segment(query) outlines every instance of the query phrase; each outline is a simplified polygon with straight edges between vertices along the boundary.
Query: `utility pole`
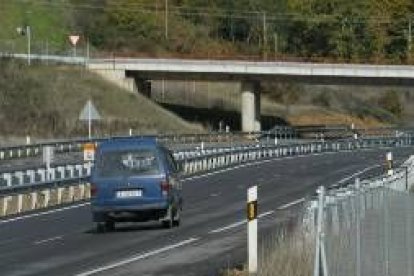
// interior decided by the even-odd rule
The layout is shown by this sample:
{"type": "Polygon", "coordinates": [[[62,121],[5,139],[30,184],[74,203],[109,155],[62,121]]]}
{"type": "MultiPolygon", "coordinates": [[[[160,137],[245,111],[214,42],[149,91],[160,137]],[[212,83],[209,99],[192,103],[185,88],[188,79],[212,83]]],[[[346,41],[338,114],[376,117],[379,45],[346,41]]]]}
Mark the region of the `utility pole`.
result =
{"type": "Polygon", "coordinates": [[[165,20],[164,18],[165,24],[165,38],[168,39],[168,0],[165,0],[165,20]]]}
{"type": "Polygon", "coordinates": [[[278,53],[278,33],[274,33],[274,51],[275,57],[278,53]]]}
{"type": "Polygon", "coordinates": [[[263,43],[264,57],[265,61],[267,58],[267,33],[266,16],[266,12],[263,12],[263,43]]]}
{"type": "Polygon", "coordinates": [[[411,18],[409,18],[408,25],[408,30],[407,45],[408,43],[407,48],[408,52],[407,55],[410,59],[411,55],[412,45],[412,23],[411,18]]]}
{"type": "Polygon", "coordinates": [[[31,65],[31,29],[29,25],[27,25],[26,28],[27,37],[28,39],[27,38],[28,47],[27,45],[28,51],[28,57],[27,55],[28,61],[28,65],[31,65]]]}
{"type": "Polygon", "coordinates": [[[27,37],[27,61],[28,65],[31,65],[31,27],[28,25],[27,25],[23,27],[19,27],[16,29],[19,34],[27,37]]]}

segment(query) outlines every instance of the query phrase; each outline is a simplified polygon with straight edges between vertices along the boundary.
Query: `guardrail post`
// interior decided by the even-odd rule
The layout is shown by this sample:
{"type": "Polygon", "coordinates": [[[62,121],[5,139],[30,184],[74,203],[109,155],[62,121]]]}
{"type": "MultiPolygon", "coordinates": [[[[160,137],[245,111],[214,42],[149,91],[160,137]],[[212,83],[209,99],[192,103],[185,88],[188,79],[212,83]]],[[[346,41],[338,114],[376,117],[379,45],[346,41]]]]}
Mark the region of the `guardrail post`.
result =
{"type": "Polygon", "coordinates": [[[78,188],[79,190],[79,199],[81,200],[85,199],[85,183],[81,183],[78,188]]]}
{"type": "Polygon", "coordinates": [[[37,172],[38,173],[40,178],[40,182],[45,182],[46,180],[46,170],[42,168],[40,169],[38,169],[37,172]]]}
{"type": "Polygon", "coordinates": [[[50,191],[51,190],[47,189],[43,191],[44,200],[43,204],[43,208],[44,206],[45,208],[49,206],[50,196],[50,191]]]}
{"type": "Polygon", "coordinates": [[[8,210],[9,202],[12,199],[11,196],[6,196],[2,198],[3,202],[2,207],[3,208],[2,211],[2,215],[5,216],[8,214],[8,210]]]}
{"type": "Polygon", "coordinates": [[[58,167],[57,170],[60,176],[59,175],[59,179],[63,179],[66,178],[65,171],[66,173],[66,168],[64,167],[58,167]]]}
{"type": "Polygon", "coordinates": [[[4,173],[3,176],[3,178],[6,182],[7,187],[11,187],[12,185],[12,175],[9,173],[4,173]]]}
{"type": "Polygon", "coordinates": [[[18,185],[22,185],[24,184],[23,177],[23,172],[19,171],[18,172],[14,172],[16,173],[14,174],[17,179],[18,183],[18,185]]]}
{"type": "Polygon", "coordinates": [[[63,189],[64,188],[61,187],[57,188],[57,204],[61,204],[62,202],[62,197],[63,189]]]}
{"type": "Polygon", "coordinates": [[[37,191],[36,193],[35,191],[31,193],[31,210],[32,210],[36,209],[37,205],[37,191]]]}
{"type": "Polygon", "coordinates": [[[73,202],[74,200],[74,186],[70,185],[72,186],[69,186],[69,193],[68,191],[69,195],[69,202],[73,202]]]}
{"type": "Polygon", "coordinates": [[[35,171],[33,170],[29,170],[28,169],[27,174],[29,178],[29,182],[31,183],[35,183],[35,171]]]}
{"type": "Polygon", "coordinates": [[[70,178],[74,178],[74,167],[73,165],[70,165],[66,166],[66,168],[67,169],[69,173],[67,177],[70,178]]]}
{"type": "Polygon", "coordinates": [[[21,213],[23,209],[23,194],[18,194],[17,197],[17,206],[16,211],[17,213],[21,213]]]}

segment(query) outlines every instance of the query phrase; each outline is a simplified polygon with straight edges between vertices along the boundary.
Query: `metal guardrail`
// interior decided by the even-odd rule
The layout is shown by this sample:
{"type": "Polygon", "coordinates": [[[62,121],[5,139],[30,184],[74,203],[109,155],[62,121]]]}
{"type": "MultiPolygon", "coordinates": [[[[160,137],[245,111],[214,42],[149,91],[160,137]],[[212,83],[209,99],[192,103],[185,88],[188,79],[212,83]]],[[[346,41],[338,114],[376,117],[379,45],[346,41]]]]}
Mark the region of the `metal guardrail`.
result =
{"type": "MultiPolygon", "coordinates": [[[[90,189],[88,178],[91,168],[91,164],[84,164],[77,167],[63,166],[52,168],[49,173],[44,169],[7,175],[2,181],[6,181],[6,186],[0,188],[0,216],[6,216],[56,205],[75,202],[81,200],[87,200],[90,196],[90,189]]],[[[227,148],[207,150],[179,155],[176,160],[184,176],[189,176],[266,159],[281,158],[289,156],[357,150],[387,147],[401,147],[414,145],[414,137],[400,137],[398,138],[381,138],[320,142],[315,142],[302,144],[282,145],[259,144],[254,146],[242,146],[227,148]]]]}
{"type": "Polygon", "coordinates": [[[68,181],[73,180],[77,181],[78,180],[89,176],[91,171],[92,165],[91,163],[80,164],[68,165],[52,167],[48,169],[44,168],[40,168],[28,170],[20,171],[9,172],[0,174],[0,193],[9,190],[17,189],[20,187],[31,185],[33,186],[39,184],[48,182],[52,182],[64,180],[68,181]]]}
{"type": "MultiPolygon", "coordinates": [[[[158,141],[167,144],[192,144],[204,142],[205,143],[215,143],[237,141],[244,141],[278,139],[282,139],[289,140],[290,139],[311,137],[313,139],[346,138],[353,137],[354,134],[358,134],[359,137],[397,136],[402,135],[414,136],[414,130],[410,129],[400,129],[390,128],[368,129],[351,129],[344,126],[336,126],[332,128],[319,126],[314,127],[310,126],[304,126],[296,128],[285,126],[280,126],[268,131],[244,133],[245,132],[233,132],[229,133],[217,132],[201,134],[191,134],[161,135],[155,136],[158,141]]],[[[0,161],[13,159],[37,156],[42,154],[42,149],[47,146],[52,146],[56,153],[80,152],[84,144],[92,142],[97,143],[113,138],[112,136],[107,138],[95,138],[91,140],[85,138],[62,141],[50,142],[28,145],[13,146],[0,148],[0,161]]],[[[118,138],[133,138],[144,136],[118,136],[118,138]]]]}
{"type": "MultiPolygon", "coordinates": [[[[109,139],[118,138],[123,138],[127,139],[131,138],[146,137],[144,136],[117,136],[115,137],[87,139],[75,139],[71,140],[41,143],[29,145],[24,145],[4,147],[0,148],[0,160],[5,160],[36,156],[42,154],[42,149],[47,146],[52,146],[55,150],[56,153],[74,152],[81,152],[84,144],[89,143],[98,143],[109,139]]],[[[239,133],[211,132],[213,133],[197,134],[158,135],[154,136],[157,140],[168,145],[181,144],[212,143],[239,141],[247,141],[257,137],[260,137],[269,133],[270,132],[244,133],[239,133]]],[[[283,127],[272,133],[276,133],[277,137],[281,139],[295,139],[294,132],[287,128],[283,127]]]]}
{"type": "MultiPolygon", "coordinates": [[[[191,175],[204,172],[268,158],[273,158],[328,152],[346,151],[380,147],[394,147],[410,145],[414,145],[414,137],[408,137],[390,138],[379,138],[322,142],[316,142],[301,144],[283,145],[259,144],[207,149],[201,150],[187,150],[175,152],[174,156],[180,169],[184,175],[191,175]]],[[[17,187],[39,183],[58,181],[64,179],[76,179],[87,177],[90,173],[92,164],[88,163],[83,164],[67,165],[53,167],[48,170],[42,168],[20,171],[9,172],[0,174],[0,186],[4,190],[12,190],[17,187]]]]}
{"type": "Polygon", "coordinates": [[[259,145],[241,149],[235,149],[227,151],[188,158],[179,162],[179,166],[185,175],[190,175],[221,168],[237,165],[242,163],[253,162],[262,159],[273,158],[329,152],[349,151],[363,149],[389,147],[414,146],[414,137],[400,137],[398,138],[377,138],[354,140],[349,140],[325,142],[315,142],[303,144],[297,144],[281,146],[271,145],[259,145]]]}

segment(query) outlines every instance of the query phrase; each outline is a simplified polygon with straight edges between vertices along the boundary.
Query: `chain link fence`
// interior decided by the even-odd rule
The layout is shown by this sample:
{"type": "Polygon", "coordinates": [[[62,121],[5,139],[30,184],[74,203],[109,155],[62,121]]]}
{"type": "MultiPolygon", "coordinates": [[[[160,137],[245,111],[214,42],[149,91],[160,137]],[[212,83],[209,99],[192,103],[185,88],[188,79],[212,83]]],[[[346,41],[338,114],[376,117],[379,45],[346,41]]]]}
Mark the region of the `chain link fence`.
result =
{"type": "Polygon", "coordinates": [[[414,182],[414,157],[410,157],[399,169],[389,169],[386,175],[379,177],[362,181],[356,178],[355,183],[338,188],[326,190],[323,186],[318,189],[318,201],[311,202],[308,222],[316,239],[314,271],[314,276],[321,275],[345,276],[350,275],[379,275],[390,276],[413,275],[414,271],[413,253],[414,247],[414,195],[410,193],[414,182]]]}

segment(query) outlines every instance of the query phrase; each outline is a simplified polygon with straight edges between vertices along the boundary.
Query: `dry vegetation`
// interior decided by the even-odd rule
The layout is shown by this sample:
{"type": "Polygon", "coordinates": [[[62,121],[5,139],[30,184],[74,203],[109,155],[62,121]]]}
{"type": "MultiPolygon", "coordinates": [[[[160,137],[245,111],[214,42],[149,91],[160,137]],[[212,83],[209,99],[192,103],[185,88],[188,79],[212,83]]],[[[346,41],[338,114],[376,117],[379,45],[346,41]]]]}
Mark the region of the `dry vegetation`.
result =
{"type": "Polygon", "coordinates": [[[200,127],[186,122],[172,113],[166,111],[143,96],[126,92],[90,73],[80,67],[58,66],[45,66],[36,64],[29,67],[23,63],[5,59],[0,59],[0,136],[19,136],[62,137],[85,136],[87,129],[85,122],[80,122],[78,118],[81,111],[88,99],[92,99],[103,119],[94,124],[95,135],[127,134],[130,127],[138,134],[153,134],[162,132],[167,133],[197,132],[202,131],[200,127]]]}
{"type": "MultiPolygon", "coordinates": [[[[290,276],[307,276],[311,275],[313,266],[314,256],[313,236],[302,231],[300,225],[293,233],[287,234],[280,234],[269,239],[264,245],[260,253],[258,276],[273,276],[277,275],[290,276]]],[[[249,274],[246,268],[242,270],[232,269],[227,270],[224,274],[226,276],[248,276],[249,274]]]]}

